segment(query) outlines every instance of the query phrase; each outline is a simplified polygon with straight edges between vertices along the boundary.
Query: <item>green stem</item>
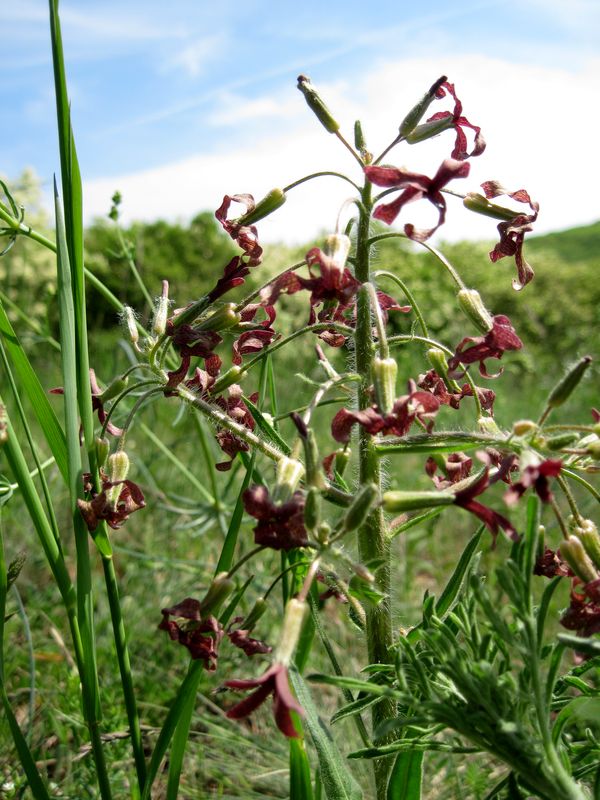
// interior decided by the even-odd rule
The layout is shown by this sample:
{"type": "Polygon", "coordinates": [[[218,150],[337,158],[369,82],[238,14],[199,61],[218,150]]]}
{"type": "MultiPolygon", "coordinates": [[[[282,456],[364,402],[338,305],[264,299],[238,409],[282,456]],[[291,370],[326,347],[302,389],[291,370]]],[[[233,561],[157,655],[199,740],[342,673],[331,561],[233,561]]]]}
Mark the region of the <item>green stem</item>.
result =
{"type": "MultiPolygon", "coordinates": [[[[384,596],[383,602],[366,610],[366,632],[369,664],[389,663],[389,651],[393,642],[390,600],[390,541],[381,507],[371,510],[365,522],[358,530],[358,543],[359,557],[362,563],[381,558],[384,563],[377,573],[377,588],[384,596]]],[[[354,338],[355,346],[356,372],[363,378],[358,389],[358,409],[365,409],[371,405],[369,389],[372,362],[374,353],[372,330],[371,303],[367,292],[362,291],[358,293],[356,326],[354,338]]],[[[360,212],[357,230],[355,264],[355,276],[362,284],[370,282],[370,256],[369,233],[370,215],[372,207],[371,185],[367,180],[361,194],[362,208],[360,212]]],[[[382,481],[380,460],[375,448],[375,439],[361,426],[359,434],[359,485],[374,484],[381,491],[382,481]]],[[[374,770],[377,800],[385,800],[390,764],[384,759],[374,759],[374,770]]],[[[395,702],[391,699],[386,699],[374,706],[372,718],[374,728],[395,715],[395,702]]]]}
{"type": "Polygon", "coordinates": [[[327,176],[332,176],[340,178],[349,183],[358,191],[360,191],[359,187],[349,178],[341,173],[333,171],[320,171],[306,176],[291,183],[284,187],[283,192],[286,193],[292,189],[306,182],[318,177],[327,176]]]}
{"type": "Polygon", "coordinates": [[[104,557],[102,560],[105,580],[110,609],[114,639],[130,733],[133,752],[140,794],[143,790],[146,776],[146,768],[140,724],[136,701],[124,622],[120,603],[118,586],[113,559],[104,557]]]}
{"type": "Polygon", "coordinates": [[[424,337],[429,338],[429,332],[423,316],[413,294],[403,280],[389,271],[382,270],[376,272],[374,275],[375,278],[386,277],[394,281],[402,290],[411,306],[423,333],[424,337]]]}

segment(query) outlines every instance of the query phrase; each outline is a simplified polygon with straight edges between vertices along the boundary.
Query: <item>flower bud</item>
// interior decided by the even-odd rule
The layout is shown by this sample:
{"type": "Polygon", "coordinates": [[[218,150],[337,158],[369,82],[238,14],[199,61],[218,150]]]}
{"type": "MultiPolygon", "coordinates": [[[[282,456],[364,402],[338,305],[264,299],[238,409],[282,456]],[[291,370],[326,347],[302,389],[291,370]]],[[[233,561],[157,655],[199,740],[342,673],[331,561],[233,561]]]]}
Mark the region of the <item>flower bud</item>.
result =
{"type": "Polygon", "coordinates": [[[277,463],[276,474],[276,484],[273,491],[273,498],[274,502],[285,502],[293,493],[296,489],[304,473],[304,468],[300,461],[283,456],[277,463]]]}
{"type": "Polygon", "coordinates": [[[256,599],[256,600],[252,608],[241,624],[240,628],[250,631],[257,623],[267,610],[268,605],[262,596],[256,599]]]}
{"type": "Polygon", "coordinates": [[[372,157],[367,148],[360,120],[356,120],[354,126],[354,141],[356,150],[360,153],[365,163],[371,163],[372,157]]]}
{"type": "Polygon", "coordinates": [[[487,416],[478,417],[477,426],[480,432],[499,437],[499,438],[503,438],[504,435],[493,417],[487,416]]]}
{"type": "Polygon", "coordinates": [[[513,425],[512,430],[513,434],[520,437],[537,430],[537,425],[534,421],[530,420],[517,420],[513,425]]]}
{"type": "Polygon", "coordinates": [[[95,444],[96,458],[98,467],[103,467],[108,457],[110,450],[110,444],[107,438],[95,437],[95,444]]]}
{"type": "Polygon", "coordinates": [[[567,433],[560,434],[546,438],[545,443],[546,448],[552,451],[556,451],[566,447],[569,447],[573,445],[577,442],[579,437],[576,433],[567,433]]]}
{"type": "Polygon", "coordinates": [[[320,543],[325,545],[328,543],[332,530],[330,525],[326,522],[322,522],[318,527],[317,534],[317,539],[320,543]]]}
{"type": "Polygon", "coordinates": [[[210,389],[210,393],[213,395],[217,395],[237,382],[238,379],[242,373],[241,367],[234,365],[219,377],[215,382],[210,389]]]}
{"type": "Polygon", "coordinates": [[[288,667],[291,662],[300,637],[307,608],[306,602],[293,598],[288,601],[285,609],[281,632],[281,637],[275,655],[275,661],[283,664],[288,667]]]}
{"type": "Polygon", "coordinates": [[[106,493],[107,503],[113,511],[116,510],[118,500],[122,490],[121,484],[127,477],[129,470],[130,463],[126,451],[120,450],[108,456],[107,465],[107,472],[111,483],[118,484],[109,488],[106,493]]]}
{"type": "Polygon", "coordinates": [[[479,294],[476,290],[468,289],[461,289],[457,295],[458,302],[461,309],[465,314],[475,325],[481,332],[486,333],[493,329],[493,321],[492,316],[485,306],[479,294]]]}
{"type": "Polygon", "coordinates": [[[586,446],[586,452],[595,460],[600,460],[600,439],[595,441],[591,442],[586,446]]]}
{"type": "Polygon", "coordinates": [[[168,292],[169,286],[168,281],[163,280],[162,285],[162,293],[156,303],[151,329],[154,334],[159,336],[165,333],[169,305],[168,292]]]}
{"type": "Polygon", "coordinates": [[[486,197],[478,193],[468,193],[463,200],[463,204],[467,209],[492,218],[506,221],[510,221],[516,216],[517,212],[490,202],[486,197]]]}
{"type": "Polygon", "coordinates": [[[448,369],[447,358],[444,352],[439,348],[434,347],[427,350],[426,355],[428,361],[439,376],[443,378],[446,383],[448,382],[448,369]]]}
{"type": "Polygon", "coordinates": [[[416,127],[435,98],[438,90],[447,80],[447,76],[441,76],[430,88],[424,96],[419,101],[408,113],[400,125],[399,130],[400,137],[406,137],[413,132],[416,127]]]}
{"type": "Polygon", "coordinates": [[[451,115],[419,125],[413,129],[410,133],[405,136],[405,141],[409,144],[415,144],[433,137],[453,127],[454,123],[451,115]]]}
{"type": "Polygon", "coordinates": [[[349,532],[358,528],[362,525],[379,495],[378,490],[375,484],[368,484],[362,487],[347,510],[342,523],[342,530],[344,533],[349,532]]]}
{"type": "Polygon", "coordinates": [[[351,241],[348,236],[341,234],[332,234],[327,237],[325,241],[324,250],[325,254],[330,257],[333,262],[333,266],[343,272],[351,246],[351,241]]]}
{"type": "Polygon", "coordinates": [[[397,369],[397,364],[394,358],[382,358],[375,356],[372,362],[371,371],[375,392],[375,396],[377,405],[382,414],[390,414],[395,401],[397,369]]]}
{"type": "Polygon", "coordinates": [[[227,303],[213,314],[194,326],[195,330],[202,330],[219,331],[228,329],[238,324],[241,320],[241,315],[235,311],[235,304],[231,303],[227,303]]]}
{"type": "Polygon", "coordinates": [[[383,494],[383,506],[385,511],[392,512],[398,512],[416,510],[450,505],[454,503],[455,497],[453,493],[434,491],[401,491],[388,491],[383,494]]]}
{"type": "Polygon", "coordinates": [[[598,574],[580,539],[576,536],[570,535],[567,540],[562,542],[559,549],[560,555],[569,565],[577,577],[586,583],[592,582],[598,578],[598,574]]]}
{"type": "Polygon", "coordinates": [[[135,313],[131,307],[127,305],[123,307],[123,318],[126,324],[130,340],[133,345],[136,346],[139,340],[139,334],[136,322],[135,313]]]}
{"type": "Polygon", "coordinates": [[[100,402],[105,403],[114,398],[127,388],[129,380],[128,377],[122,378],[120,377],[113,380],[100,396],[100,402]]]}
{"type": "Polygon", "coordinates": [[[298,78],[298,89],[302,92],[308,105],[328,132],[335,133],[339,130],[339,124],[333,117],[331,113],[320,97],[316,89],[307,76],[301,75],[298,78]]]}
{"type": "Polygon", "coordinates": [[[236,225],[247,226],[252,225],[274,212],[286,202],[286,195],[281,188],[274,188],[251,209],[241,217],[236,220],[236,225]]]}
{"type": "Polygon", "coordinates": [[[582,524],[574,529],[574,533],[580,540],[587,554],[598,569],[600,569],[600,536],[593,520],[585,519],[582,524]]]}
{"type": "Polygon", "coordinates": [[[236,585],[227,572],[220,572],[214,579],[201,603],[201,613],[203,617],[211,615],[215,616],[218,614],[223,604],[236,585]]]}
{"type": "Polygon", "coordinates": [[[579,383],[592,361],[592,357],[588,355],[583,357],[574,365],[569,370],[553,389],[548,397],[547,408],[555,408],[561,405],[568,399],[579,383]]]}

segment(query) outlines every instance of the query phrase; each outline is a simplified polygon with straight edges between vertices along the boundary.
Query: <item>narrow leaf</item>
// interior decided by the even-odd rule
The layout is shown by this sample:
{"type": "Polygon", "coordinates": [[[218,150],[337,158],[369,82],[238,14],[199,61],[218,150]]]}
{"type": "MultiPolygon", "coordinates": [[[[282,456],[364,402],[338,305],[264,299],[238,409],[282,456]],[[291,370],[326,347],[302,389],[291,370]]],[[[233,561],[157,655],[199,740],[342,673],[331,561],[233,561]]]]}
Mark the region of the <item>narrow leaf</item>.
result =
{"type": "Polygon", "coordinates": [[[313,794],[311,780],[311,771],[303,740],[295,738],[289,739],[289,754],[290,774],[289,778],[290,796],[290,800],[313,800],[313,794]]]}
{"type": "Polygon", "coordinates": [[[401,798],[405,800],[420,800],[421,795],[423,752],[410,751],[398,753],[387,785],[387,800],[397,800],[401,798]]]}

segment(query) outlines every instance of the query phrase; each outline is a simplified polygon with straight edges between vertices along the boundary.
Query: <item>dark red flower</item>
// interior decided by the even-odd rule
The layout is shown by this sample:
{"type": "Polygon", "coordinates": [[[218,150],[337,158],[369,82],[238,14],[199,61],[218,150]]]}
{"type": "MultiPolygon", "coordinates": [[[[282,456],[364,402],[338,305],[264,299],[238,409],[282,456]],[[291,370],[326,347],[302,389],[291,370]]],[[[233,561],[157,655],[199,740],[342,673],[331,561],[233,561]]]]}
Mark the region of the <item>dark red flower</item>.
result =
{"type": "Polygon", "coordinates": [[[440,406],[439,400],[429,392],[416,391],[416,385],[410,380],[409,385],[409,394],[402,396],[395,401],[390,413],[382,414],[376,405],[370,407],[363,410],[352,411],[342,408],[333,419],[331,428],[333,437],[337,442],[345,443],[349,441],[351,430],[354,424],[358,423],[371,435],[377,434],[403,436],[407,434],[412,424],[417,420],[424,425],[430,426],[440,406]]]}
{"type": "Polygon", "coordinates": [[[569,566],[563,561],[558,552],[546,547],[543,553],[536,561],[534,568],[534,574],[540,576],[551,578],[558,576],[574,576],[569,566]]]}
{"type": "Polygon", "coordinates": [[[277,334],[272,325],[276,317],[276,311],[272,305],[251,304],[245,307],[241,314],[241,325],[250,324],[254,326],[244,331],[233,344],[233,354],[232,358],[233,364],[238,365],[242,363],[242,355],[258,352],[273,341],[277,334]],[[268,317],[259,323],[255,321],[256,314],[262,307],[268,317]]]}
{"type": "Polygon", "coordinates": [[[443,467],[444,477],[437,476],[438,465],[436,461],[433,457],[428,458],[425,467],[426,472],[432,479],[437,488],[441,490],[448,488],[469,476],[472,466],[472,459],[462,452],[450,454],[446,460],[445,458],[443,467]]]}
{"type": "MultiPolygon", "coordinates": [[[[236,422],[250,430],[254,430],[255,422],[248,408],[242,400],[242,391],[240,385],[234,384],[228,388],[228,398],[220,396],[215,398],[215,402],[221,407],[224,412],[236,422]]],[[[223,428],[215,435],[220,448],[229,456],[230,461],[215,464],[218,471],[226,471],[230,469],[233,460],[239,452],[247,452],[249,448],[248,444],[229,430],[223,428]]],[[[254,403],[258,395],[254,394],[250,398],[254,403]]]]}
{"type": "Polygon", "coordinates": [[[241,719],[248,716],[266,700],[269,695],[273,694],[273,714],[278,728],[284,735],[290,738],[299,738],[300,734],[296,730],[291,713],[293,711],[301,715],[305,712],[290,691],[288,671],[285,665],[276,662],[260,677],[254,680],[230,680],[225,682],[225,686],[234,689],[246,690],[255,689],[250,695],[227,711],[226,716],[231,719],[241,719]]]}
{"type": "Polygon", "coordinates": [[[557,477],[560,473],[563,462],[559,459],[547,459],[539,464],[527,466],[522,470],[519,481],[513,483],[504,496],[505,502],[509,505],[515,505],[518,501],[529,488],[533,489],[543,502],[547,503],[551,502],[553,496],[549,484],[548,478],[553,477],[557,477]]]}
{"type": "Polygon", "coordinates": [[[500,528],[513,540],[518,540],[518,534],[511,522],[505,517],[492,509],[473,499],[485,491],[489,485],[499,478],[499,473],[490,480],[489,471],[486,467],[477,479],[471,482],[464,488],[455,493],[455,504],[478,517],[492,533],[494,544],[500,528]]]}
{"type": "Polygon", "coordinates": [[[401,168],[373,166],[363,168],[367,177],[375,185],[403,190],[399,197],[390,203],[379,205],[375,210],[373,216],[387,224],[391,224],[406,204],[425,198],[438,209],[438,222],[433,228],[420,230],[409,224],[404,225],[404,232],[408,238],[418,241],[425,241],[445,222],[446,202],[441,190],[447,183],[456,178],[466,178],[471,168],[467,162],[447,159],[440,166],[433,178],[401,168]]]}
{"type": "Polygon", "coordinates": [[[94,531],[101,520],[105,520],[112,529],[119,529],[131,514],[145,507],[145,501],[143,493],[140,487],[132,481],[126,480],[111,482],[104,471],[100,470],[102,488],[100,492],[95,492],[92,486],[90,476],[87,472],[84,476],[84,489],[93,498],[89,500],[78,499],[77,504],[89,530],[94,531]],[[115,499],[111,488],[121,486],[121,490],[115,499]]]}
{"type": "MultiPolygon", "coordinates": [[[[227,635],[232,644],[242,650],[249,657],[259,654],[267,654],[272,651],[272,647],[260,640],[250,637],[250,630],[239,628],[232,630],[231,625],[227,632],[227,635]]],[[[243,621],[244,617],[236,617],[231,624],[238,624],[243,621]]]]}
{"type": "Polygon", "coordinates": [[[472,124],[462,115],[462,103],[457,97],[455,91],[454,85],[446,80],[436,92],[437,97],[443,97],[447,91],[453,99],[455,103],[453,111],[437,112],[427,120],[427,123],[445,119],[452,120],[452,127],[454,127],[456,134],[455,146],[451,154],[451,158],[462,161],[470,157],[475,157],[480,155],[484,152],[486,144],[479,127],[472,124]],[[474,131],[475,136],[473,149],[471,153],[467,153],[467,139],[465,134],[463,128],[468,128],[474,131]]]}
{"type": "Polygon", "coordinates": [[[566,629],[576,631],[577,635],[586,638],[600,632],[600,598],[597,594],[597,580],[583,586],[583,591],[577,591],[581,584],[580,580],[574,579],[570,597],[570,604],[559,621],[566,629]]]}
{"type": "Polygon", "coordinates": [[[167,631],[171,639],[178,642],[189,650],[192,660],[203,660],[205,669],[213,672],[217,666],[218,647],[223,636],[223,628],[216,618],[210,615],[203,618],[201,603],[197,600],[189,597],[172,607],[162,609],[163,619],[159,625],[159,629],[167,631]]]}
{"type": "Polygon", "coordinates": [[[491,199],[502,195],[506,195],[516,201],[529,204],[532,214],[516,213],[512,219],[500,222],[497,227],[501,238],[489,255],[492,262],[494,263],[506,256],[514,256],[517,268],[518,278],[513,281],[513,286],[516,290],[520,290],[534,278],[534,270],[523,257],[523,247],[525,234],[531,230],[539,212],[539,204],[531,200],[530,195],[523,189],[513,192],[509,192],[496,181],[488,181],[481,184],[487,199],[491,199]]]}
{"type": "MultiPolygon", "coordinates": [[[[458,409],[462,400],[466,397],[473,396],[473,391],[470,384],[466,383],[461,387],[459,391],[450,391],[442,377],[432,368],[426,373],[419,376],[417,383],[418,387],[431,392],[438,399],[441,404],[448,405],[454,409],[458,409]]],[[[475,387],[482,409],[488,411],[493,415],[493,406],[495,399],[495,392],[491,389],[480,387],[475,387]]]]}
{"type": "Polygon", "coordinates": [[[508,317],[501,315],[493,316],[493,328],[484,335],[477,337],[466,337],[459,343],[454,354],[448,361],[448,370],[450,377],[455,378],[464,376],[466,370],[458,368],[462,365],[468,365],[479,361],[479,373],[486,378],[498,377],[503,370],[501,368],[498,373],[491,375],[487,372],[485,361],[489,358],[501,359],[504,352],[508,350],[516,350],[521,349],[522,343],[515,331],[508,317]]]}
{"type": "Polygon", "coordinates": [[[305,498],[301,491],[295,492],[290,499],[282,503],[273,502],[266,487],[259,485],[255,485],[244,491],[243,500],[245,511],[259,521],[254,529],[255,543],[278,550],[288,550],[292,548],[307,546],[308,542],[304,521],[304,512],[305,498]]]}
{"type": "Polygon", "coordinates": [[[248,226],[241,225],[235,220],[228,220],[227,215],[232,202],[237,202],[244,206],[243,216],[253,210],[256,206],[253,196],[249,194],[240,194],[231,196],[225,195],[222,203],[215,213],[216,218],[230,236],[242,249],[248,266],[255,266],[261,263],[262,249],[258,243],[257,229],[254,225],[248,226]]]}
{"type": "Polygon", "coordinates": [[[214,378],[219,374],[222,363],[220,357],[212,351],[222,341],[222,337],[214,331],[206,330],[199,330],[189,325],[185,324],[175,328],[168,324],[167,331],[172,337],[175,348],[179,351],[182,360],[178,368],[167,373],[168,381],[164,390],[168,396],[186,377],[190,366],[192,357],[200,357],[204,358],[207,373],[214,378]]]}

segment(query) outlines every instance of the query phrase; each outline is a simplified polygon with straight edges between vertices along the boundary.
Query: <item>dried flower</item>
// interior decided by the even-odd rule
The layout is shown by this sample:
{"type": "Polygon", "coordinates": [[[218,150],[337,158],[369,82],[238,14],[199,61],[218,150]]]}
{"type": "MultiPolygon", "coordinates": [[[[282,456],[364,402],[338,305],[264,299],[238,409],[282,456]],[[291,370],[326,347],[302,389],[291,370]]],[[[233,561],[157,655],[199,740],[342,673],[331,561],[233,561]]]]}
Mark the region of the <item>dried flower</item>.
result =
{"type": "Polygon", "coordinates": [[[304,521],[304,512],[305,498],[301,491],[294,492],[290,499],[282,503],[275,503],[270,496],[268,489],[264,486],[256,485],[249,488],[244,492],[243,499],[245,511],[259,521],[254,529],[255,543],[278,550],[288,550],[292,548],[306,546],[308,542],[304,521]]]}
{"type": "Polygon", "coordinates": [[[243,216],[249,215],[257,206],[251,194],[238,194],[231,196],[225,195],[222,203],[215,213],[215,217],[229,235],[244,251],[243,260],[249,266],[255,266],[261,263],[263,249],[259,246],[256,226],[243,224],[243,216]],[[228,220],[227,216],[232,201],[244,205],[244,212],[242,219],[228,220]]]}

